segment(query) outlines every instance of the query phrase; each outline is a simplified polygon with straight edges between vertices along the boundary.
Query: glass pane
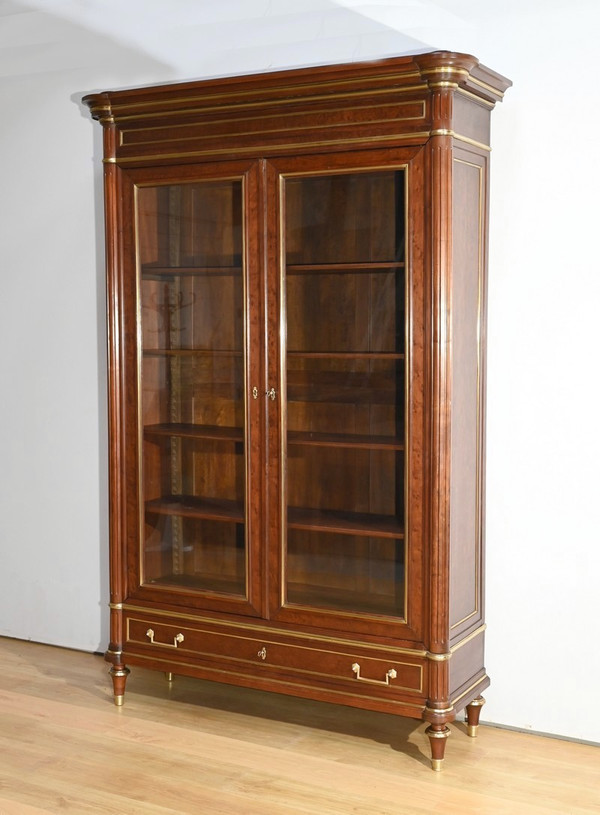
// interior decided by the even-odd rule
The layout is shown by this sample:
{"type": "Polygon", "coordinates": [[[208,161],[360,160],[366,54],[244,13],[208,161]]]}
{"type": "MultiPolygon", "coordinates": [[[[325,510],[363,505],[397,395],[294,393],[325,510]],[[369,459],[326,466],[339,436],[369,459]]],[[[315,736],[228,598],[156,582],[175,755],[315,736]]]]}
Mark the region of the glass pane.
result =
{"type": "Polygon", "coordinates": [[[142,330],[142,412],[143,434],[142,484],[145,518],[143,545],[143,582],[246,596],[244,405],[244,275],[242,265],[242,187],[240,181],[211,182],[138,188],[137,194],[142,330]]]}
{"type": "Polygon", "coordinates": [[[404,459],[405,348],[404,173],[400,170],[289,178],[285,183],[287,440],[286,495],[287,511],[286,564],[286,603],[347,612],[403,617],[405,612],[404,459]]]}

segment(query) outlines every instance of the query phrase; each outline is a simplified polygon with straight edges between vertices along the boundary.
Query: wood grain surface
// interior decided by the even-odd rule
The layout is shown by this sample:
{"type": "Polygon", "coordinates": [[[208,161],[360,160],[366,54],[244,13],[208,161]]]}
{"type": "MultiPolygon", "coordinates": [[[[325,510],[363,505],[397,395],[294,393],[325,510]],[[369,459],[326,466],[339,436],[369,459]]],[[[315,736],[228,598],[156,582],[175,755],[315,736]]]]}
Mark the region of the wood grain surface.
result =
{"type": "Polygon", "coordinates": [[[177,677],[170,685],[162,674],[136,668],[129,680],[125,705],[118,709],[112,702],[112,687],[101,656],[0,638],[0,814],[5,815],[33,815],[55,813],[118,815],[174,815],[180,813],[215,815],[301,815],[422,815],[437,812],[460,815],[475,813],[516,815],[600,813],[599,773],[600,750],[596,747],[482,726],[477,740],[468,739],[463,723],[451,724],[452,758],[442,773],[431,773],[425,725],[391,716],[177,677]]]}

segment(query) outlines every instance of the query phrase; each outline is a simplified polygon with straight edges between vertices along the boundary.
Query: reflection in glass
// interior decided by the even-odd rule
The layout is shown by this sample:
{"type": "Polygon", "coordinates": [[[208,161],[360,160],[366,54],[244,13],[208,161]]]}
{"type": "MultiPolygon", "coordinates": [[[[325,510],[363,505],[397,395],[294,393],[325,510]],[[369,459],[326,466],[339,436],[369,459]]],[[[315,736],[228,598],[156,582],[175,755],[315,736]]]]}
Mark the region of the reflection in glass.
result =
{"type": "Polygon", "coordinates": [[[287,460],[286,465],[287,528],[285,558],[286,604],[356,613],[403,617],[405,572],[404,515],[405,465],[404,451],[405,373],[405,245],[404,174],[402,170],[360,172],[310,177],[293,177],[285,181],[285,298],[287,333],[286,373],[287,385],[287,460]]]}
{"type": "Polygon", "coordinates": [[[142,349],[141,369],[143,441],[142,474],[145,523],[143,546],[143,583],[246,595],[244,407],[244,293],[242,259],[242,189],[240,181],[209,181],[190,184],[140,187],[137,196],[142,349]]]}

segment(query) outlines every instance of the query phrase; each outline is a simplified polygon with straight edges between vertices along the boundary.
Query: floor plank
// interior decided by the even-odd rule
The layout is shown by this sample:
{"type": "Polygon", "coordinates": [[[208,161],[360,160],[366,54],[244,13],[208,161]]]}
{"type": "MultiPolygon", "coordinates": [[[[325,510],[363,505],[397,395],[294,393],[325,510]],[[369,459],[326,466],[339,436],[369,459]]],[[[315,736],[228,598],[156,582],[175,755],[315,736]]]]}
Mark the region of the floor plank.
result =
{"type": "Polygon", "coordinates": [[[128,681],[125,706],[114,707],[107,667],[102,657],[9,639],[0,639],[0,815],[59,813],[118,815],[177,815],[200,812],[215,815],[349,815],[426,815],[438,810],[448,814],[489,813],[493,815],[586,815],[600,812],[600,750],[596,747],[481,726],[478,740],[468,739],[463,723],[453,724],[443,773],[433,773],[429,767],[429,747],[423,724],[391,716],[177,677],[170,686],[162,674],[135,668],[128,681]]]}

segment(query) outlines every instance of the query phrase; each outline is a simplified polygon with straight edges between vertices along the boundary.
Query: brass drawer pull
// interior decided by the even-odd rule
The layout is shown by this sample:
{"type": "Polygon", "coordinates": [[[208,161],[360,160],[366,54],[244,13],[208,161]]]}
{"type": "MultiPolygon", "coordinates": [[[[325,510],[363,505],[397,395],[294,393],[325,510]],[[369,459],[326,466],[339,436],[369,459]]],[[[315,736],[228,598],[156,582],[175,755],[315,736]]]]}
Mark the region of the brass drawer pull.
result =
{"type": "Polygon", "coordinates": [[[390,685],[390,679],[395,679],[397,676],[397,671],[392,668],[388,670],[385,676],[385,680],[378,680],[365,678],[360,676],[360,665],[357,663],[352,663],[352,670],[356,675],[357,680],[373,684],[390,685]]]}
{"type": "Polygon", "coordinates": [[[146,636],[149,637],[150,641],[153,645],[157,645],[163,647],[173,648],[177,648],[179,644],[184,641],[184,636],[182,633],[178,633],[173,640],[173,644],[167,643],[155,642],[154,638],[155,634],[153,629],[149,628],[146,633],[146,636]]]}
{"type": "Polygon", "coordinates": [[[264,646],[258,651],[257,656],[264,661],[266,659],[267,655],[267,651],[265,646],[264,646]]]}

